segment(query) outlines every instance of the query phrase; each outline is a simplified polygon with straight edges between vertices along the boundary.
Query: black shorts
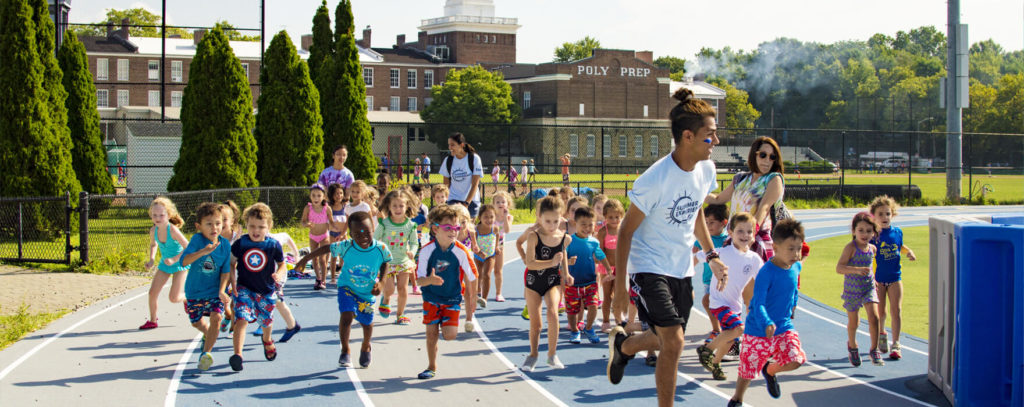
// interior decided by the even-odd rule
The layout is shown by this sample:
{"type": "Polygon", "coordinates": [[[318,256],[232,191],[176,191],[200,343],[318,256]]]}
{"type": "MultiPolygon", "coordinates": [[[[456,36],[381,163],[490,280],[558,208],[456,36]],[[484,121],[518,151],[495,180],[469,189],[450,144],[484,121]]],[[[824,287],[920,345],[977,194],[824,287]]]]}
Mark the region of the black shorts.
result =
{"type": "Polygon", "coordinates": [[[536,292],[542,297],[551,289],[560,285],[561,283],[561,277],[558,268],[549,268],[551,269],[537,270],[527,270],[524,276],[525,287],[536,292]]]}
{"type": "Polygon", "coordinates": [[[637,273],[630,276],[631,297],[637,308],[639,320],[651,326],[668,327],[679,325],[685,330],[693,303],[692,277],[687,277],[682,279],[653,273],[637,273]]]}

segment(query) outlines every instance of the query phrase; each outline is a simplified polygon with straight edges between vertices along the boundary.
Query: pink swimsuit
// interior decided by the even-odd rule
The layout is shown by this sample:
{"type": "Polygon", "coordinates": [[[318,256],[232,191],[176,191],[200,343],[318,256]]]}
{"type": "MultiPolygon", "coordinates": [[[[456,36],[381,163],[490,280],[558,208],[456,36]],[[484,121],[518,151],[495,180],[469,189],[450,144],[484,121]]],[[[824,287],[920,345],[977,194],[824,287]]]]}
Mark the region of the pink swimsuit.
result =
{"type": "MultiPolygon", "coordinates": [[[[323,204],[321,213],[316,213],[311,202],[307,205],[309,209],[308,214],[308,220],[311,225],[316,224],[324,224],[329,223],[328,206],[323,204]]],[[[314,242],[319,243],[329,237],[329,231],[319,235],[315,235],[311,232],[309,236],[314,242]]]]}
{"type": "MultiPolygon", "coordinates": [[[[606,235],[603,242],[603,249],[616,250],[617,246],[617,235],[609,234],[605,228],[606,235]]],[[[597,264],[597,272],[600,274],[608,274],[607,269],[606,271],[602,264],[597,264]]],[[[615,271],[614,266],[610,273],[614,275],[615,271]]]]}

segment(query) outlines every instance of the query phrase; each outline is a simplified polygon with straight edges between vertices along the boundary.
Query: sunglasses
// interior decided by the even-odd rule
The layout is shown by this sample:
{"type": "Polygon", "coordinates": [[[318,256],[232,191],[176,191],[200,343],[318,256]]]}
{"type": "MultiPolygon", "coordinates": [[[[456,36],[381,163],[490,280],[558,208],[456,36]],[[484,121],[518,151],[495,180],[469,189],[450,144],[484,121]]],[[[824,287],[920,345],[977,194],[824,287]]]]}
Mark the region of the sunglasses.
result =
{"type": "Polygon", "coordinates": [[[458,225],[444,224],[433,223],[434,226],[438,226],[441,230],[448,232],[459,232],[462,228],[462,227],[458,225]]]}
{"type": "Polygon", "coordinates": [[[762,159],[769,158],[773,161],[777,159],[777,155],[773,153],[769,154],[764,152],[758,152],[758,157],[762,159]]]}

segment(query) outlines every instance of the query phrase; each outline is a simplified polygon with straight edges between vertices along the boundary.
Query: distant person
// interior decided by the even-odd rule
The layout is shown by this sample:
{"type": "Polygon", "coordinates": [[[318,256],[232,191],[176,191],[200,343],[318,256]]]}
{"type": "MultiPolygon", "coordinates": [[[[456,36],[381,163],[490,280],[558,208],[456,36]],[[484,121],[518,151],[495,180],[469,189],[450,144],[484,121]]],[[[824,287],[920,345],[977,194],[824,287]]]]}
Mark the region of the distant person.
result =
{"type": "Polygon", "coordinates": [[[537,170],[535,165],[535,161],[534,159],[530,159],[529,171],[528,172],[530,177],[529,180],[535,182],[536,182],[536,174],[537,170]]]}
{"type": "Polygon", "coordinates": [[[444,180],[444,184],[449,187],[448,205],[459,204],[465,206],[468,210],[471,218],[475,218],[480,204],[479,182],[483,175],[482,161],[475,150],[467,141],[465,136],[461,133],[456,132],[449,136],[447,141],[451,155],[445,158],[441,165],[440,172],[444,180]]]}
{"type": "Polygon", "coordinates": [[[498,184],[497,183],[499,182],[501,173],[501,167],[498,160],[494,160],[491,173],[492,183],[498,184]]]}
{"type": "Polygon", "coordinates": [[[560,162],[561,160],[561,165],[562,179],[565,186],[569,186],[569,176],[570,178],[569,167],[571,162],[570,159],[570,154],[566,153],[561,157],[560,162]]]}
{"type": "Polygon", "coordinates": [[[521,168],[520,172],[521,182],[525,190],[526,188],[527,180],[531,172],[530,173],[527,161],[525,159],[521,161],[521,168]]]}
{"type": "Polygon", "coordinates": [[[355,180],[353,173],[344,165],[346,161],[348,153],[347,148],[343,143],[335,147],[333,154],[333,165],[324,169],[320,174],[317,183],[325,187],[335,183],[340,184],[347,189],[355,180]]]}
{"type": "Polygon", "coordinates": [[[901,332],[902,318],[902,303],[904,287],[901,278],[901,255],[905,252],[910,261],[916,261],[916,254],[903,243],[903,232],[899,227],[891,225],[893,218],[897,215],[898,205],[893,199],[887,196],[876,197],[870,206],[870,213],[875,217],[881,229],[878,235],[870,242],[877,247],[875,259],[877,267],[875,275],[875,286],[879,301],[879,350],[883,353],[889,352],[888,339],[885,328],[887,299],[890,305],[892,330],[893,334],[890,359],[899,360],[902,356],[902,348],[899,341],[901,332]]]}
{"type": "Polygon", "coordinates": [[[421,158],[422,172],[423,182],[428,183],[429,185],[430,181],[431,161],[426,152],[421,153],[421,158]]]}
{"type": "Polygon", "coordinates": [[[414,171],[413,184],[419,184],[421,183],[423,171],[420,158],[416,158],[414,161],[414,168],[413,166],[414,171]]]}

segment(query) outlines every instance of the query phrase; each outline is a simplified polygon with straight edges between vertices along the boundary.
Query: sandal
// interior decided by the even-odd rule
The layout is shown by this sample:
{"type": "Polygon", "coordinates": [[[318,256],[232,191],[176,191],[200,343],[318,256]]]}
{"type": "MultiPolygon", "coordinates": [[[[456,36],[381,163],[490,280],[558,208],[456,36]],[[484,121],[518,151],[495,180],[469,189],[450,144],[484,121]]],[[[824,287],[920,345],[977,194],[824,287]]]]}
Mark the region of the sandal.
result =
{"type": "Polygon", "coordinates": [[[276,359],[277,353],[276,348],[273,341],[263,342],[264,352],[265,357],[267,361],[272,361],[276,359]]]}

